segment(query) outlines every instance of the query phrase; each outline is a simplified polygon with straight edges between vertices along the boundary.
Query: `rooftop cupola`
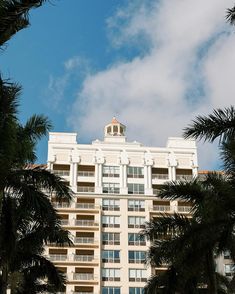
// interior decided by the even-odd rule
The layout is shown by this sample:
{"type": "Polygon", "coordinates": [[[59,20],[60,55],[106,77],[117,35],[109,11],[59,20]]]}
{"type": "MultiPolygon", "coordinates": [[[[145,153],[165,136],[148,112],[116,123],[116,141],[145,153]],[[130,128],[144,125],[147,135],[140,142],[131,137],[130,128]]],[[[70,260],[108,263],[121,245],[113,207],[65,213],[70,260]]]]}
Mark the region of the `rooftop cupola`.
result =
{"type": "Polygon", "coordinates": [[[105,141],[112,142],[125,142],[126,140],[125,133],[126,129],[125,125],[121,124],[116,118],[117,117],[113,117],[112,122],[105,126],[104,134],[105,140],[105,141]]]}

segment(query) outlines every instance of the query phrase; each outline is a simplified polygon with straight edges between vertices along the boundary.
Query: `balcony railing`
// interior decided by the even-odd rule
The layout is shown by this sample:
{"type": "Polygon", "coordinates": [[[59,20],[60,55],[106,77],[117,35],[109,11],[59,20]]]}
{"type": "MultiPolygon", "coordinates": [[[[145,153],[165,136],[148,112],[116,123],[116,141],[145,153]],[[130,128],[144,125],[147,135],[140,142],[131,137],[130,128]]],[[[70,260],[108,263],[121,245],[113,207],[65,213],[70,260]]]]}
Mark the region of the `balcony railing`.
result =
{"type": "Polygon", "coordinates": [[[66,202],[52,202],[53,206],[56,208],[69,208],[70,206],[70,204],[66,202]]]}
{"type": "Polygon", "coordinates": [[[152,209],[154,210],[152,211],[163,212],[169,212],[171,209],[171,207],[167,205],[153,205],[152,209]]]}
{"type": "Polygon", "coordinates": [[[76,175],[83,177],[94,177],[95,176],[95,172],[91,171],[78,171],[78,174],[76,175]]]}
{"type": "Polygon", "coordinates": [[[96,242],[95,238],[91,237],[75,237],[74,239],[74,243],[77,244],[95,244],[96,242]]]}
{"type": "Polygon", "coordinates": [[[152,174],[152,179],[153,179],[168,180],[169,178],[168,174],[152,174]]]}
{"type": "Polygon", "coordinates": [[[75,261],[84,262],[90,262],[94,261],[95,258],[94,255],[75,255],[74,258],[75,261]]]}
{"type": "Polygon", "coordinates": [[[178,212],[183,213],[189,213],[191,211],[192,207],[190,206],[178,206],[178,212]]]}
{"type": "Polygon", "coordinates": [[[94,193],[95,189],[94,187],[84,186],[78,186],[77,188],[77,192],[92,193],[94,193]]]}
{"type": "Polygon", "coordinates": [[[71,222],[67,219],[61,219],[61,225],[64,226],[68,226],[70,223],[71,222]]]}
{"type": "Polygon", "coordinates": [[[97,224],[94,220],[75,220],[75,225],[78,226],[86,227],[89,226],[98,226],[98,222],[97,224]]]}
{"type": "Polygon", "coordinates": [[[68,260],[68,256],[65,254],[51,254],[50,256],[49,254],[49,259],[52,261],[64,261],[68,260]]]}
{"type": "Polygon", "coordinates": [[[66,170],[53,170],[53,172],[55,175],[62,176],[69,176],[70,175],[70,171],[66,170]]]}
{"type": "Polygon", "coordinates": [[[177,174],[176,176],[176,180],[184,180],[191,181],[193,178],[193,176],[191,175],[177,174]]]}
{"type": "Polygon", "coordinates": [[[99,207],[100,206],[90,203],[76,203],[76,208],[83,209],[98,209],[99,207]]]}
{"type": "Polygon", "coordinates": [[[153,189],[153,194],[157,196],[158,195],[159,195],[160,190],[158,189],[153,189]]]}
{"type": "Polygon", "coordinates": [[[94,294],[94,292],[72,292],[72,294],[94,294]]]}
{"type": "Polygon", "coordinates": [[[94,274],[90,273],[74,273],[73,276],[73,280],[94,280],[94,274]]]}

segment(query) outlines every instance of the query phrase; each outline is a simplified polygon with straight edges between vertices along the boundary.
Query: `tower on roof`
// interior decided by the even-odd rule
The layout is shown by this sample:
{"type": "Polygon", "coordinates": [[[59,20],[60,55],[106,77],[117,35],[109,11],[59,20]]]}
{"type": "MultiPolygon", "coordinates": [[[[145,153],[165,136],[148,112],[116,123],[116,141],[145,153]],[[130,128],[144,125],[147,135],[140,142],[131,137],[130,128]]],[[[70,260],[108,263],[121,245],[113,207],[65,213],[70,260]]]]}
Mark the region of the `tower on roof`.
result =
{"type": "Polygon", "coordinates": [[[125,136],[126,126],[120,123],[116,118],[117,117],[113,117],[111,123],[110,123],[105,126],[104,133],[105,141],[111,141],[109,140],[110,138],[113,142],[114,136],[117,139],[122,139],[121,141],[124,141],[125,143],[125,136]],[[113,139],[111,139],[112,137],[113,139]]]}

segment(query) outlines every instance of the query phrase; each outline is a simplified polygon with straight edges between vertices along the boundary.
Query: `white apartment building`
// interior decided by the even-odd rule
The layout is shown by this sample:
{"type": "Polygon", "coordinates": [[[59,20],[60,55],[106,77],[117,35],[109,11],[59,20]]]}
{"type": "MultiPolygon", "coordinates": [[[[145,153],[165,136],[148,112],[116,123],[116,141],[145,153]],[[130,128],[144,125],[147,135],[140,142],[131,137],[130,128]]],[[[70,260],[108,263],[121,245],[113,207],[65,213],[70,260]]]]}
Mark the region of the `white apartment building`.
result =
{"type": "Polygon", "coordinates": [[[89,144],[78,144],[76,133],[50,133],[48,148],[48,168],[65,179],[75,193],[74,200],[70,203],[65,202],[59,203],[54,197],[52,200],[62,219],[62,225],[72,233],[74,245],[70,247],[58,247],[51,245],[46,248],[46,254],[67,276],[68,281],[65,292],[80,294],[141,294],[143,288],[151,274],[165,269],[147,267],[144,263],[146,253],[149,246],[148,242],[138,234],[143,227],[144,223],[164,212],[172,213],[176,211],[187,214],[191,211],[189,204],[181,201],[168,201],[157,198],[158,190],[161,185],[167,181],[184,178],[189,179],[198,174],[197,148],[194,140],[185,140],[181,138],[169,138],[165,147],[147,147],[137,142],[127,142],[125,134],[126,127],[113,118],[110,124],[106,125],[104,131],[104,141],[96,140],[89,144]]]}

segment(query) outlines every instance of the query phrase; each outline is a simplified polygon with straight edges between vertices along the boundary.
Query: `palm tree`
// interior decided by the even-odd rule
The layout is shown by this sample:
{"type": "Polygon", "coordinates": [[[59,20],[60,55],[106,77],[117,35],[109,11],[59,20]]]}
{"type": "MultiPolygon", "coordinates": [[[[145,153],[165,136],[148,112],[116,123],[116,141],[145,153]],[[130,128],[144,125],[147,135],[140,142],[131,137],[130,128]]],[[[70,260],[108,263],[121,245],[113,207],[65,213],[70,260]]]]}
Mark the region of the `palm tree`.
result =
{"type": "MultiPolygon", "coordinates": [[[[5,294],[11,276],[15,271],[10,265],[16,265],[17,261],[12,261],[15,255],[18,236],[21,227],[21,223],[15,222],[13,218],[14,214],[4,214],[4,206],[9,199],[14,199],[13,206],[17,213],[18,221],[21,220],[24,230],[25,237],[35,226],[35,221],[42,233],[37,232],[38,236],[42,242],[38,242],[42,251],[42,245],[49,241],[63,243],[68,241],[68,233],[61,229],[59,218],[56,213],[50,201],[50,196],[55,195],[59,201],[64,199],[69,201],[72,197],[72,193],[70,189],[61,178],[53,174],[49,171],[39,166],[35,168],[31,164],[35,162],[36,158],[35,148],[38,140],[51,128],[51,124],[46,117],[37,115],[32,116],[23,126],[19,121],[17,116],[20,88],[18,85],[9,83],[0,79],[0,224],[1,228],[0,239],[0,257],[1,285],[0,292],[5,294]],[[12,235],[7,229],[13,225],[12,235]],[[46,229],[47,235],[42,234],[46,229]]],[[[19,263],[23,266],[21,270],[25,269],[24,260],[19,261],[25,255],[22,254],[18,255],[19,263]]],[[[17,273],[21,273],[20,266],[16,269],[17,273]]],[[[32,265],[36,262],[32,260],[32,265]]],[[[23,248],[27,248],[22,244],[23,248]]],[[[39,254],[36,250],[35,254],[39,254]]]]}
{"type": "MultiPolygon", "coordinates": [[[[207,285],[207,293],[215,294],[220,293],[225,286],[223,281],[222,288],[220,285],[221,277],[216,273],[214,257],[219,255],[228,250],[234,259],[235,239],[233,232],[235,216],[234,213],[235,209],[234,188],[229,181],[220,175],[214,174],[209,174],[206,180],[200,182],[196,179],[191,182],[172,182],[164,185],[160,192],[160,197],[172,200],[180,199],[192,203],[192,219],[176,214],[172,216],[163,215],[159,218],[148,223],[145,229],[144,233],[152,242],[149,252],[148,259],[154,265],[160,266],[166,263],[170,265],[168,272],[161,277],[160,281],[164,280],[168,276],[177,278],[180,289],[192,289],[188,292],[183,291],[183,293],[193,293],[193,288],[198,294],[200,284],[207,285]],[[170,275],[173,268],[176,276],[170,275]]],[[[152,289],[152,283],[159,282],[159,277],[153,277],[149,283],[147,289],[152,289]]],[[[171,293],[177,293],[176,291],[171,293]]]]}
{"type": "Polygon", "coordinates": [[[233,8],[227,9],[226,19],[231,25],[235,25],[235,6],[231,7],[233,8]]]}
{"type": "Polygon", "coordinates": [[[29,18],[28,16],[30,9],[39,7],[46,1],[44,0],[26,0],[28,1],[22,0],[1,0],[0,3],[0,47],[4,45],[11,37],[19,31],[29,26],[29,18]]]}

